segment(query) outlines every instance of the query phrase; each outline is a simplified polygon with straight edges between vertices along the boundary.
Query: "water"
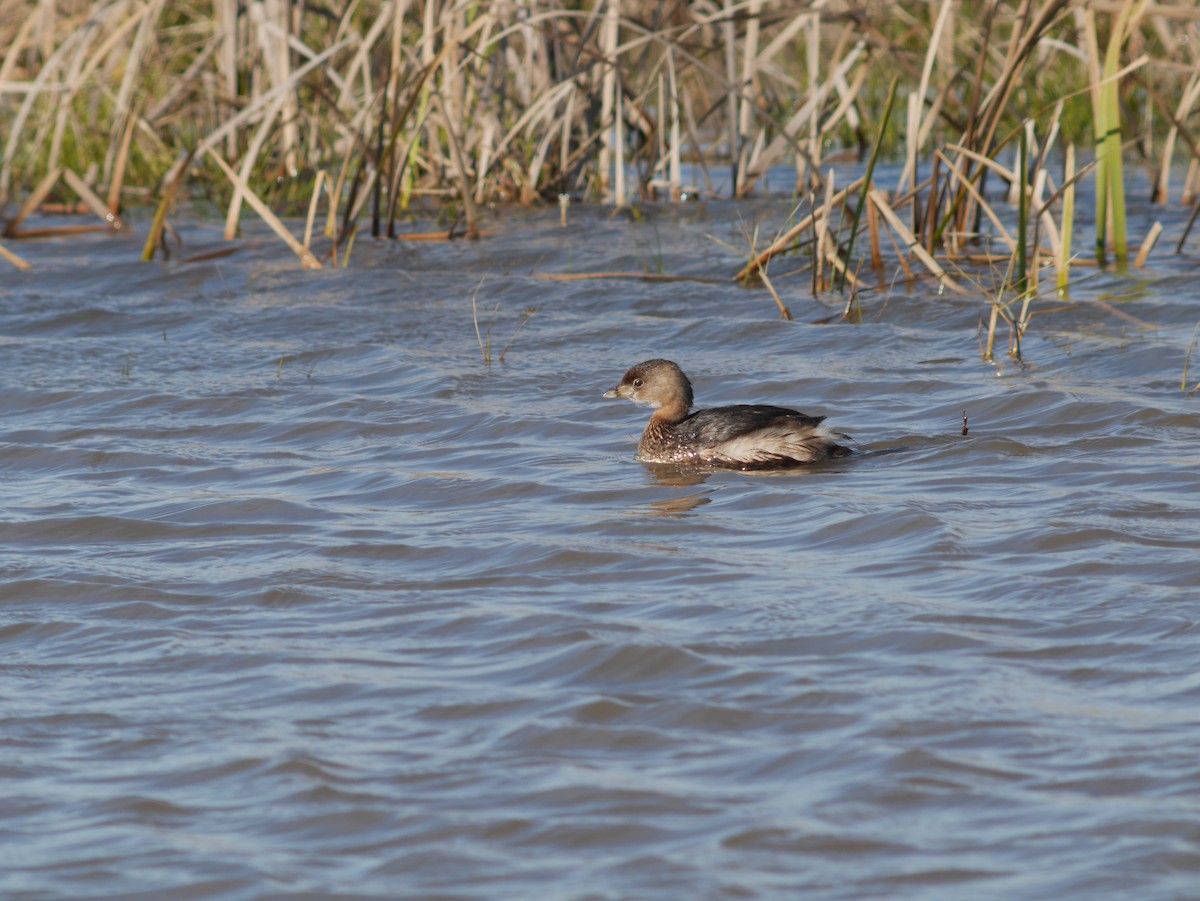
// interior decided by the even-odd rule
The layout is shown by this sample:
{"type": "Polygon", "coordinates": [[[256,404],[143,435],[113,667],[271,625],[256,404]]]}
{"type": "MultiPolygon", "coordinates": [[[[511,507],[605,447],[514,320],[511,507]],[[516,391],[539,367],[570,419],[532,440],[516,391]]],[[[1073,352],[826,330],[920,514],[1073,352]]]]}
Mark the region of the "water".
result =
{"type": "MultiPolygon", "coordinates": [[[[1197,304],[1193,257],[1172,258],[1165,242],[1144,272],[1091,275],[1067,309],[1037,317],[1021,365],[978,360],[979,298],[933,298],[927,285],[869,305],[864,325],[814,324],[837,311],[812,301],[803,278],[780,282],[797,322],[778,322],[769,296],[725,284],[536,280],[534,272],[629,270],[727,277],[741,261],[709,236],[738,245],[741,215],[776,229],[784,210],[763,205],[696,205],[636,222],[578,209],[562,230],[555,211],[501,214],[481,244],[357,243],[352,269],[302,273],[277,240],[262,234],[228,260],[137,264],[138,239],[87,238],[20,245],[35,271],[5,274],[0,293],[0,498],[0,894],[9,899],[506,898],[1191,898],[1200,891],[1200,553],[1197,399],[1179,390],[1197,304]],[[645,409],[599,397],[630,364],[654,355],[677,359],[695,381],[699,403],[778,402],[823,415],[858,441],[855,457],[787,476],[654,471],[632,459],[645,409]],[[472,295],[493,356],[485,366],[472,319],[472,295]]],[[[213,227],[186,226],[189,252],[217,244],[213,227]]],[[[1178,236],[1184,212],[1167,210],[1168,236],[1178,236]]]]}

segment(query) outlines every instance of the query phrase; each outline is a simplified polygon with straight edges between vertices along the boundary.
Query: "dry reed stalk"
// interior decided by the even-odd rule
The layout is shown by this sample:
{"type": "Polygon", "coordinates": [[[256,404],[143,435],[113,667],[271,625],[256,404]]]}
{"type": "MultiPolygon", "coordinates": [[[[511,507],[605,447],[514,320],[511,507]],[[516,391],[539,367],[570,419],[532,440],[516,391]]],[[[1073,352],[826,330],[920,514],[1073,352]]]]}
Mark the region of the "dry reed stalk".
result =
{"type": "Polygon", "coordinates": [[[2,258],[15,268],[19,270],[30,270],[31,266],[27,261],[0,243],[0,258],[2,258]]]}
{"type": "MultiPolygon", "coordinates": [[[[11,40],[7,42],[8,49],[0,60],[0,86],[7,87],[14,81],[13,74],[16,69],[22,51],[30,41],[30,36],[39,20],[39,16],[35,14],[21,16],[21,25],[11,40]]],[[[3,36],[0,36],[0,46],[4,46],[3,36]]],[[[14,21],[16,16],[9,20],[7,13],[4,18],[10,21],[14,21]]]]}
{"type": "Polygon", "coordinates": [[[601,92],[601,127],[605,129],[605,137],[597,160],[599,195],[607,200],[611,199],[619,205],[624,205],[624,196],[618,200],[612,192],[611,169],[616,154],[617,130],[615,116],[619,115],[617,76],[620,15],[620,0],[605,0],[603,23],[601,29],[601,50],[605,63],[601,92]]]}
{"type": "Polygon", "coordinates": [[[946,149],[956,152],[986,168],[993,171],[1003,179],[1010,182],[1015,180],[1017,176],[1015,171],[1004,166],[995,160],[962,146],[954,144],[947,144],[946,149]]]}
{"type": "Polygon", "coordinates": [[[1060,257],[1060,236],[1054,220],[1049,211],[1056,197],[1043,201],[1043,197],[1048,186],[1052,184],[1050,174],[1046,166],[1047,157],[1051,148],[1058,138],[1064,103],[1061,99],[1055,105],[1046,136],[1034,164],[1034,183],[1032,201],[1036,209],[1034,216],[1035,227],[1034,234],[1034,259],[1033,276],[1036,284],[1040,271],[1040,247],[1039,230],[1044,231],[1050,244],[1050,256],[1056,260],[1060,257]]]}
{"type": "Polygon", "coordinates": [[[829,227],[823,215],[812,223],[812,295],[815,299],[818,294],[826,293],[826,274],[824,274],[824,262],[826,262],[826,245],[829,239],[829,227]]]}
{"type": "Polygon", "coordinates": [[[994,360],[994,347],[996,331],[999,323],[999,319],[1003,316],[1005,320],[1011,322],[1005,314],[998,296],[991,300],[986,341],[981,355],[984,360],[990,362],[994,360]]]}
{"type": "MultiPolygon", "coordinates": [[[[1159,171],[1154,187],[1152,202],[1162,204],[1168,203],[1170,173],[1174,152],[1175,143],[1180,132],[1180,123],[1187,121],[1196,102],[1200,97],[1200,72],[1194,72],[1180,98],[1171,126],[1165,139],[1159,171]]],[[[1194,164],[1196,158],[1194,149],[1192,161],[1194,164]]]]}
{"type": "Polygon", "coordinates": [[[1195,200],[1197,193],[1197,185],[1200,184],[1200,159],[1194,157],[1189,163],[1188,171],[1185,177],[1184,186],[1181,196],[1180,203],[1185,206],[1190,206],[1195,200]]]}
{"type": "MultiPolygon", "coordinates": [[[[236,97],[238,92],[238,29],[237,0],[214,0],[214,9],[217,37],[220,47],[218,59],[218,74],[223,82],[223,87],[227,97],[236,97]]],[[[237,143],[236,134],[231,132],[227,137],[225,153],[232,158],[237,156],[237,143]]]]}
{"type": "Polygon", "coordinates": [[[853,83],[846,82],[844,75],[840,70],[834,73],[835,81],[834,85],[839,97],[839,104],[828,118],[822,134],[827,133],[834,128],[844,119],[858,133],[862,124],[856,110],[863,88],[870,73],[868,67],[862,66],[857,69],[853,83]]]}
{"type": "Polygon", "coordinates": [[[33,190],[19,209],[16,215],[7,222],[3,234],[7,238],[16,237],[22,223],[41,204],[61,178],[62,168],[52,168],[33,190]]]}
{"type": "MultiPolygon", "coordinates": [[[[498,123],[494,116],[488,116],[483,125],[483,132],[478,143],[477,156],[475,168],[476,178],[474,198],[476,205],[482,205],[486,199],[485,186],[486,188],[485,174],[490,167],[496,128],[498,123]]],[[[532,165],[530,178],[533,178],[532,165]]],[[[541,167],[539,162],[538,171],[541,167]]],[[[569,129],[569,120],[567,125],[569,129]]]]}
{"type": "MultiPolygon", "coordinates": [[[[821,215],[821,211],[815,210],[774,240],[770,246],[755,256],[734,276],[734,280],[744,282],[761,270],[773,257],[789,249],[796,238],[811,227],[816,219],[821,215]]],[[[849,193],[859,189],[866,179],[859,178],[838,192],[830,200],[830,205],[841,203],[849,193]]]]}
{"type": "MultiPolygon", "coordinates": [[[[755,166],[747,172],[742,185],[743,194],[772,166],[781,160],[789,148],[796,149],[798,145],[797,139],[800,129],[806,125],[811,126],[811,118],[820,108],[833,88],[833,79],[828,79],[811,92],[803,106],[793,114],[759,156],[755,166]]],[[[835,74],[848,72],[859,60],[865,49],[865,44],[860,42],[853,47],[835,68],[835,74]]]]}
{"type": "Polygon", "coordinates": [[[258,32],[265,45],[264,55],[270,77],[270,83],[284,85],[282,93],[284,100],[281,112],[281,146],[284,156],[284,170],[293,179],[298,173],[299,134],[297,124],[299,105],[296,89],[299,83],[291,81],[292,57],[289,39],[294,29],[289,13],[291,4],[285,0],[262,0],[251,5],[252,11],[260,6],[265,10],[264,23],[266,27],[258,32]]]}
{"type": "MultiPolygon", "coordinates": [[[[822,289],[820,259],[821,259],[820,246],[824,230],[817,227],[819,220],[814,218],[813,223],[813,238],[807,243],[810,254],[810,263],[808,268],[810,275],[810,294],[816,300],[819,293],[822,289]]],[[[810,207],[815,208],[816,204],[815,194],[810,191],[809,198],[810,207]]]]}
{"type": "MultiPolygon", "coordinates": [[[[763,285],[767,288],[778,308],[781,316],[785,321],[792,321],[793,318],[789,310],[783,302],[781,296],[764,270],[760,270],[759,274],[763,285]]],[[[744,221],[741,221],[743,232],[751,257],[755,256],[757,243],[758,229],[751,230],[744,221]]],[[[730,246],[709,235],[710,239],[726,247],[730,246]]]]}
{"type": "Polygon", "coordinates": [[[821,214],[814,222],[814,230],[815,240],[813,248],[814,274],[813,278],[818,290],[823,292],[828,290],[824,273],[824,263],[829,255],[828,245],[832,243],[829,224],[832,208],[832,200],[835,177],[832,167],[825,183],[824,199],[821,214]]]}
{"type": "Polygon", "coordinates": [[[916,277],[908,263],[907,256],[903,251],[897,241],[896,235],[889,229],[881,229],[887,236],[897,259],[905,275],[906,282],[910,284],[915,283],[916,277]]]}
{"type": "Polygon", "coordinates": [[[724,73],[724,97],[726,108],[725,134],[728,145],[728,156],[730,163],[733,188],[736,197],[740,183],[739,163],[741,155],[741,144],[737,124],[738,113],[737,56],[734,22],[734,10],[735,0],[722,0],[720,19],[721,44],[723,51],[724,73]]]}
{"type": "MultiPolygon", "coordinates": [[[[441,67],[441,79],[436,85],[446,130],[445,140],[453,172],[457,174],[461,186],[465,169],[464,143],[466,136],[464,107],[469,93],[468,81],[463,70],[461,34],[465,31],[464,10],[462,3],[450,2],[442,9],[443,44],[450,47],[450,52],[445,55],[441,67]]],[[[484,17],[490,26],[492,17],[485,13],[484,17]]],[[[464,205],[471,204],[471,198],[465,198],[464,205]]],[[[536,70],[536,62],[530,68],[536,70]]]]}
{"type": "Polygon", "coordinates": [[[125,71],[115,99],[114,121],[110,141],[102,169],[102,180],[111,182],[116,161],[115,156],[116,149],[120,147],[120,136],[126,129],[126,122],[132,114],[132,97],[135,85],[135,78],[143,69],[151,34],[164,6],[164,0],[150,0],[145,6],[134,40],[125,63],[125,71]]]}
{"type": "MultiPolygon", "coordinates": [[[[820,80],[820,13],[815,11],[810,18],[806,32],[806,60],[808,71],[809,94],[815,98],[820,80]]],[[[808,150],[807,161],[813,168],[814,181],[819,174],[821,147],[819,128],[819,104],[814,103],[809,106],[808,139],[808,150]]]]}
{"type": "MultiPolygon", "coordinates": [[[[1013,255],[1007,252],[998,252],[996,253],[973,253],[965,255],[963,258],[967,263],[989,266],[1002,262],[1007,262],[1012,259],[1013,255]]],[[[1051,252],[1049,248],[1042,247],[1037,251],[1043,255],[1050,256],[1051,252]]],[[[1089,260],[1075,262],[1081,266],[1089,266],[1089,260]]]]}
{"type": "Polygon", "coordinates": [[[317,175],[312,188],[303,241],[303,247],[311,252],[311,244],[314,225],[320,194],[328,179],[325,170],[318,170],[317,175]]]}
{"type": "MultiPolygon", "coordinates": [[[[302,66],[292,71],[288,81],[284,84],[275,86],[260,95],[237,114],[222,123],[203,137],[192,153],[197,154],[208,151],[249,121],[253,121],[263,113],[264,109],[277,100],[286,90],[298,84],[309,74],[351,44],[351,39],[347,38],[339,41],[315,56],[302,66]]],[[[168,181],[174,179],[185,163],[182,156],[163,178],[168,181]]]]}
{"type": "MultiPolygon", "coordinates": [[[[1144,13],[1147,17],[1154,17],[1177,21],[1200,21],[1200,8],[1184,6],[1178,4],[1146,3],[1144,13]]],[[[1127,4],[1126,0],[1089,0],[1090,4],[1098,11],[1112,13],[1119,13],[1127,4]]]]}
{"type": "MultiPolygon", "coordinates": [[[[925,119],[927,124],[922,123],[922,109],[926,99],[935,62],[941,50],[946,24],[950,17],[955,0],[942,0],[930,37],[917,90],[907,98],[907,157],[896,189],[898,194],[916,178],[916,158],[936,118],[936,110],[931,109],[930,113],[925,119]]],[[[943,96],[939,95],[938,104],[943,96]]]]}
{"type": "Polygon", "coordinates": [[[190,264],[226,258],[230,257],[238,253],[242,248],[238,246],[225,246],[195,253],[179,258],[178,264],[190,264]]]}
{"type": "Polygon", "coordinates": [[[940,207],[944,200],[941,177],[941,160],[936,156],[932,159],[930,185],[927,194],[928,199],[925,208],[925,217],[921,225],[921,235],[924,239],[926,250],[931,254],[935,253],[936,246],[941,237],[938,225],[940,207]]]}
{"type": "MultiPolygon", "coordinates": [[[[287,102],[287,94],[280,93],[262,117],[244,155],[239,172],[239,177],[242,183],[248,182],[254,165],[258,160],[261,149],[270,135],[272,126],[287,102]]],[[[234,187],[227,212],[224,235],[226,240],[233,240],[237,234],[241,207],[244,196],[241,187],[234,187]]]]}
{"type": "MultiPolygon", "coordinates": [[[[43,94],[56,93],[65,89],[65,85],[51,87],[51,79],[58,71],[71,47],[71,41],[67,40],[52,53],[42,66],[32,84],[26,90],[25,97],[11,123],[0,166],[0,202],[7,202],[11,181],[12,171],[17,149],[20,145],[26,122],[32,114],[37,97],[43,94]]],[[[48,163],[47,168],[52,171],[57,167],[48,163]]]]}
{"type": "Polygon", "coordinates": [[[971,180],[966,177],[958,168],[952,165],[942,152],[938,150],[934,154],[943,161],[953,177],[959,182],[991,222],[1001,240],[1008,246],[1010,252],[1016,252],[1016,242],[1009,233],[991,205],[981,196],[971,180]]]}
{"type": "Polygon", "coordinates": [[[445,109],[445,103],[441,95],[437,94],[434,99],[441,109],[443,124],[451,150],[451,157],[458,176],[460,194],[466,219],[466,237],[476,241],[480,236],[477,211],[474,203],[470,180],[461,147],[461,143],[445,109]]]}
{"type": "Polygon", "coordinates": [[[114,162],[106,202],[107,209],[114,215],[120,212],[121,204],[120,200],[131,149],[134,131],[137,124],[135,116],[131,115],[127,119],[120,143],[114,162]]]}
{"type": "Polygon", "coordinates": [[[85,206],[106,223],[114,232],[123,228],[123,224],[119,218],[109,211],[107,204],[70,168],[63,168],[62,173],[63,179],[72,190],[78,195],[85,206]]]}
{"type": "Polygon", "coordinates": [[[1057,261],[1061,256],[1061,240],[1057,226],[1050,213],[1051,200],[1042,201],[1049,179],[1049,174],[1045,168],[1038,167],[1036,171],[1031,198],[1031,203],[1035,210],[1034,219],[1037,225],[1033,244],[1035,257],[1032,271],[1036,282],[1039,270],[1038,257],[1042,251],[1038,235],[1039,230],[1045,234],[1049,247],[1049,256],[1057,261]]]}
{"type": "Polygon", "coordinates": [[[658,122],[655,131],[655,136],[657,144],[657,156],[654,166],[654,171],[660,183],[663,181],[662,172],[667,160],[667,135],[663,123],[666,116],[666,73],[660,71],[658,75],[657,98],[658,122]]]}
{"type": "Polygon", "coordinates": [[[669,84],[670,100],[670,125],[668,177],[668,184],[672,200],[679,200],[682,193],[682,150],[680,132],[680,98],[673,49],[668,48],[666,52],[667,75],[669,84]]]}
{"type": "Polygon", "coordinates": [[[863,289],[864,285],[855,273],[850,272],[845,263],[837,252],[835,242],[831,242],[828,247],[828,261],[844,280],[849,282],[851,286],[851,296],[848,303],[852,304],[857,292],[863,289]]]}
{"type": "Polygon", "coordinates": [[[868,231],[870,243],[872,267],[878,271],[883,268],[883,262],[880,244],[879,213],[873,204],[867,204],[868,231]]]}
{"type": "Polygon", "coordinates": [[[541,139],[530,161],[525,175],[525,179],[521,185],[520,200],[523,205],[532,205],[539,197],[537,188],[545,162],[553,141],[557,136],[556,131],[548,129],[541,139]]]}
{"type": "Polygon", "coordinates": [[[760,273],[764,285],[768,290],[780,311],[781,318],[787,321],[792,321],[793,318],[789,310],[783,302],[778,292],[764,271],[760,273]]]}
{"type": "Polygon", "coordinates": [[[233,185],[241,189],[247,203],[259,214],[264,221],[288,246],[300,259],[302,266],[307,269],[322,269],[322,265],[287,229],[283,224],[227,163],[214,150],[206,148],[206,152],[219,166],[233,185]]]}
{"type": "Polygon", "coordinates": [[[83,88],[87,77],[91,71],[104,58],[111,42],[119,35],[124,36],[124,32],[133,28],[141,17],[135,13],[97,51],[89,56],[94,41],[98,36],[98,31],[86,29],[79,33],[80,38],[66,65],[63,78],[67,90],[56,96],[56,114],[47,124],[52,122],[47,164],[52,167],[60,164],[61,149],[72,119],[72,100],[83,88]]]}
{"type": "Polygon", "coordinates": [[[872,189],[868,194],[869,200],[877,207],[885,220],[896,234],[907,246],[909,251],[918,258],[930,273],[944,286],[957,293],[966,295],[967,291],[955,282],[925,249],[900,219],[878,189],[872,189]]]}
{"type": "MultiPolygon", "coordinates": [[[[743,14],[747,23],[742,46],[742,65],[740,79],[738,122],[739,141],[744,148],[752,137],[752,127],[755,123],[754,109],[755,95],[754,87],[759,63],[758,48],[761,31],[761,19],[763,0],[748,0],[748,4],[743,14]]],[[[739,171],[743,168],[744,162],[739,164],[739,171]]]]}
{"type": "MultiPolygon", "coordinates": [[[[107,184],[111,206],[120,195],[118,172],[167,149],[153,132],[169,136],[176,118],[195,118],[205,144],[217,140],[248,182],[271,147],[294,169],[293,146],[314,169],[338,170],[330,209],[362,210],[363,185],[378,186],[391,205],[471,176],[470,198],[478,204],[517,188],[525,201],[581,185],[601,143],[612,149],[603,174],[615,191],[618,148],[646,179],[652,171],[677,197],[682,190],[682,155],[689,152],[703,178],[727,134],[737,193],[746,194],[770,167],[794,152],[806,166],[819,162],[824,139],[843,126],[858,130],[860,107],[879,100],[880,69],[895,68],[915,91],[906,145],[911,185],[935,127],[954,127],[958,144],[972,153],[934,157],[934,182],[891,205],[898,214],[911,202],[915,228],[929,256],[943,234],[952,254],[985,193],[978,172],[998,172],[992,159],[1006,142],[992,139],[1015,112],[1011,97],[1038,96],[1034,67],[1054,55],[1092,62],[1098,73],[1086,83],[1100,89],[1112,77],[1082,40],[1055,29],[1068,5],[1058,0],[1001,0],[982,6],[980,17],[957,16],[954,0],[873,6],[870,18],[850,20],[821,0],[811,5],[732,0],[656,8],[630,0],[594,4],[585,10],[433,0],[352,0],[327,27],[291,0],[268,0],[239,9],[231,0],[214,0],[209,22],[173,5],[170,30],[158,18],[164,0],[118,0],[77,15],[40,0],[34,19],[0,17],[0,35],[18,48],[0,51],[0,120],[9,137],[0,177],[31,166],[29,148],[51,163],[60,152],[87,184],[107,184]],[[79,101],[94,91],[116,112],[98,125],[111,135],[98,180],[75,146],[88,128],[79,101]],[[443,101],[442,116],[395,115],[420,63],[431,64],[448,47],[413,106],[424,113],[436,92],[443,101]],[[143,62],[185,47],[158,86],[131,74],[143,62]],[[313,90],[313,105],[263,121],[278,99],[282,110],[313,90]],[[390,136],[391,153],[363,146],[361,134],[390,136]],[[952,70],[954,55],[978,58],[967,73],[952,70]],[[139,131],[134,161],[128,162],[134,127],[139,131]],[[598,120],[594,112],[606,98],[611,110],[598,120]],[[781,108],[790,111],[782,125],[770,117],[781,108]]],[[[1172,150],[1199,86],[1194,52],[1190,62],[1158,65],[1145,85],[1152,98],[1179,95],[1168,141],[1172,150]]],[[[1064,257],[1048,202],[1039,202],[1051,181],[1040,160],[1033,168],[1035,224],[1045,231],[1060,266],[1064,257]]],[[[1171,33],[1157,19],[1128,27],[1129,46],[1153,48],[1171,33]]],[[[827,219],[814,247],[820,261],[839,240],[827,219]]],[[[878,257],[878,209],[868,202],[868,229],[874,224],[872,259],[878,257]]],[[[1128,6],[1089,0],[1086,9],[1118,14],[1128,6]]],[[[1183,20],[1187,12],[1148,3],[1142,8],[1183,20]]],[[[346,218],[340,241],[353,236],[356,218],[346,218]]],[[[1057,136],[1057,112],[1040,154],[1057,136]]]]}
{"type": "Polygon", "coordinates": [[[1139,269],[1144,268],[1146,262],[1163,230],[1162,223],[1156,220],[1143,242],[1135,259],[1134,266],[1139,269]]]}

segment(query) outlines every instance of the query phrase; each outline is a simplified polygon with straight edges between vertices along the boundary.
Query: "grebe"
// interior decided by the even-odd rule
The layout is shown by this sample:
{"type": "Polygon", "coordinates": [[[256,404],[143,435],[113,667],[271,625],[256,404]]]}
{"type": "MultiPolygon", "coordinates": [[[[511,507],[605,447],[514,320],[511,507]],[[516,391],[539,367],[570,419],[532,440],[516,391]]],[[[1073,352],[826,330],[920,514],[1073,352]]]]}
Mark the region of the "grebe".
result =
{"type": "Polygon", "coordinates": [[[810,416],[791,409],[768,405],[735,405],[691,412],[693,393],[691,383],[676,363],[662,359],[651,359],[629,369],[617,386],[603,393],[605,398],[626,398],[655,408],[638,444],[638,458],[644,462],[694,464],[743,470],[790,468],[850,454],[850,449],[836,442],[848,438],[823,426],[824,416],[810,416]]]}

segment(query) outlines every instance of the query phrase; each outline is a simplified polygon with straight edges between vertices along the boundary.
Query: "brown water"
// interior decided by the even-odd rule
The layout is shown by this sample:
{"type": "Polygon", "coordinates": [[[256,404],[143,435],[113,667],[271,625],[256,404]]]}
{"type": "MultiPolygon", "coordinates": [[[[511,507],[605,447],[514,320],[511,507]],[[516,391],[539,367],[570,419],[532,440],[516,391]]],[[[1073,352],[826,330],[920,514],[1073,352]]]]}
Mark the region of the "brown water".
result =
{"type": "MultiPolygon", "coordinates": [[[[1200,401],[1179,391],[1185,353],[1200,310],[1194,255],[1174,258],[1165,243],[1144,272],[1091,275],[1069,309],[1036,318],[1023,365],[978,361],[979,299],[936,298],[926,285],[870,307],[865,325],[812,324],[832,312],[785,282],[796,323],[776,321],[769,296],[722,284],[534,280],[535,271],[644,270],[727,277],[740,261],[705,235],[738,243],[740,215],[777,227],[783,207],[715,204],[628,221],[578,209],[563,230],[554,211],[501,215],[490,240],[446,245],[357,242],[352,269],[304,273],[268,235],[221,262],[138,264],[139,239],[87,238],[20,245],[37,270],[5,274],[0,293],[0,498],[0,895],[8,899],[113,898],[1182,898],[1200,895],[1200,401]],[[646,410],[599,397],[632,362],[670,356],[692,374],[701,404],[759,401],[797,405],[856,437],[859,454],[834,465],[790,475],[662,474],[632,459],[646,410]],[[483,366],[470,311],[474,291],[497,355],[529,306],[538,308],[501,363],[483,366]]],[[[217,240],[213,227],[184,229],[193,251],[217,240]]],[[[1183,212],[1168,209],[1168,237],[1178,236],[1183,212]]]]}

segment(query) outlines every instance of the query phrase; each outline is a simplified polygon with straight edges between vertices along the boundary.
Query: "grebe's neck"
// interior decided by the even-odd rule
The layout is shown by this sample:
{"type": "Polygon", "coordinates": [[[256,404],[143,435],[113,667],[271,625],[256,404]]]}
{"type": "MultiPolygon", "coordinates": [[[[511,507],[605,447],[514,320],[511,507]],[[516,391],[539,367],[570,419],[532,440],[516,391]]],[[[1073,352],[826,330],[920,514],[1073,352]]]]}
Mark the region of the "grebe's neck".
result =
{"type": "Polygon", "coordinates": [[[686,419],[690,406],[681,398],[680,398],[663,404],[655,410],[652,416],[652,420],[668,425],[675,425],[686,419]]]}

